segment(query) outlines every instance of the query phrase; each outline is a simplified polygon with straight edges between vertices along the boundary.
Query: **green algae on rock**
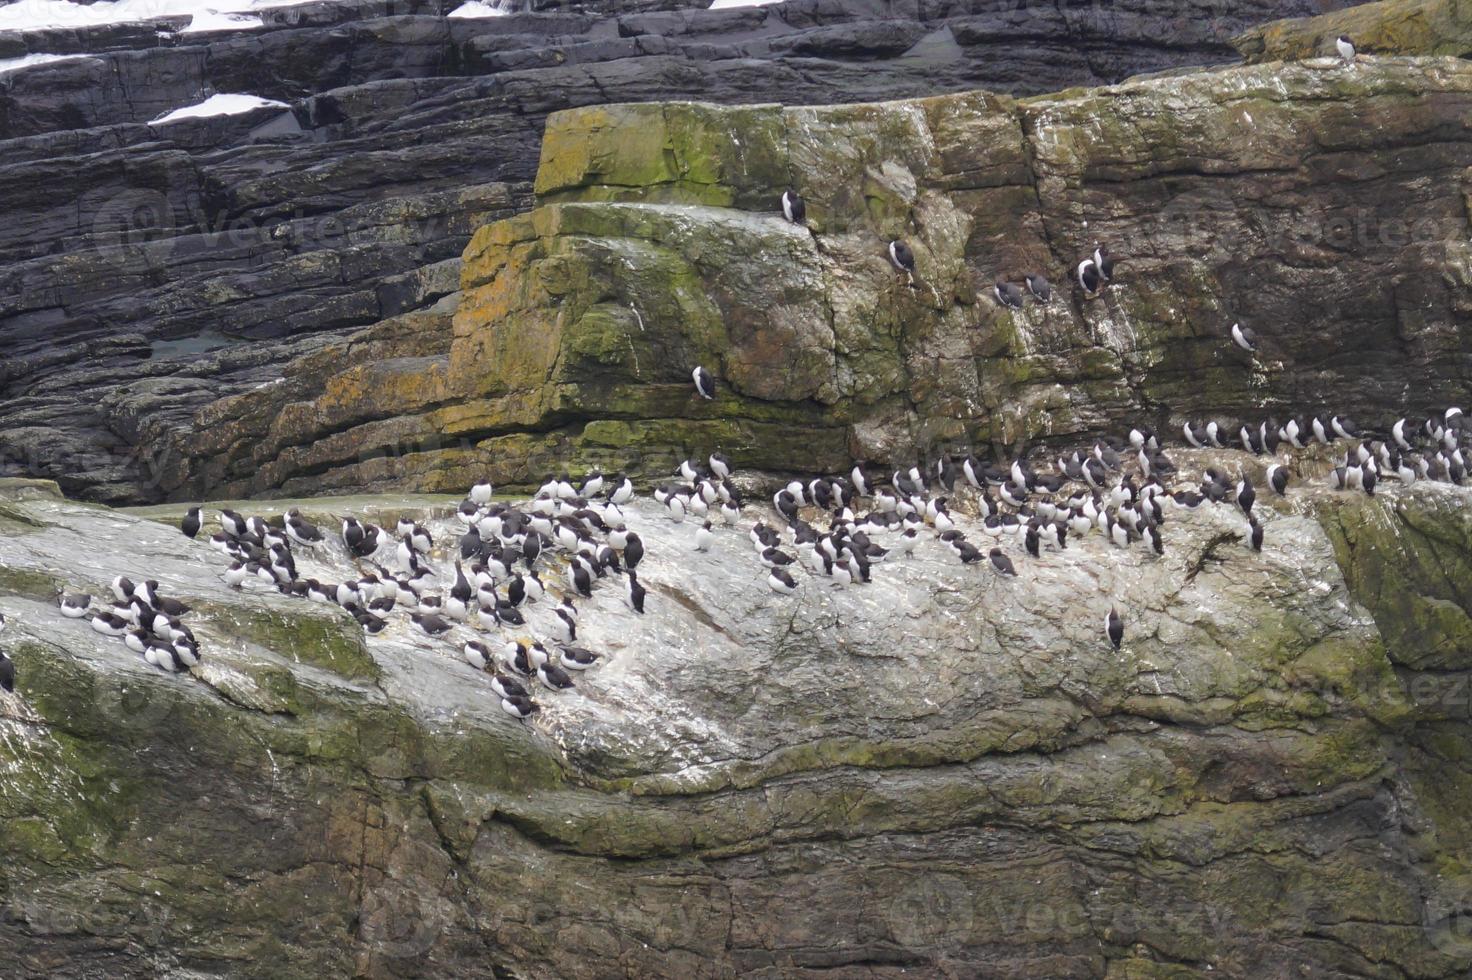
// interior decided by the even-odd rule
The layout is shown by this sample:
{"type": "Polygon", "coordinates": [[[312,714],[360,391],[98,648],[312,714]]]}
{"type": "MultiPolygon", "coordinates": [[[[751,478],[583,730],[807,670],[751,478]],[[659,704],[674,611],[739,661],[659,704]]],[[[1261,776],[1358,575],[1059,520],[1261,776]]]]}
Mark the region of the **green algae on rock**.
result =
{"type": "MultiPolygon", "coordinates": [[[[528,726],[506,717],[454,650],[420,641],[400,624],[362,644],[373,670],[343,670],[334,656],[306,656],[289,624],[321,610],[251,586],[235,594],[218,582],[221,557],[171,527],[183,508],[148,508],[152,520],[0,486],[4,505],[44,530],[0,540],[0,565],[66,582],[149,568],[210,609],[195,673],[165,676],[56,610],[23,579],[0,579],[21,696],[0,701],[3,920],[0,937],[24,970],[70,978],[101,962],[112,977],[154,977],[161,961],[248,978],[421,974],[603,976],[611,955],[641,974],[712,977],[868,970],[878,960],[920,972],[1047,977],[1280,975],[1280,971],[1461,977],[1472,960],[1444,925],[1472,859],[1465,691],[1472,670],[1453,635],[1436,647],[1423,602],[1465,605],[1466,491],[1448,487],[1387,489],[1371,501],[1305,486],[1258,505],[1269,536],[1260,555],[1241,543],[1241,517],[1224,509],[1172,515],[1163,558],[1083,538],[1004,582],[959,565],[928,541],[913,559],[876,566],[872,585],[768,600],[740,530],[724,531],[691,576],[686,526],[639,502],[626,515],[644,538],[651,613],[637,620],[608,588],[583,603],[579,637],[606,657],[528,726]],[[1099,595],[1126,602],[1130,629],[1118,654],[1098,634],[1099,595]],[[244,630],[261,614],[281,628],[244,630]]],[[[296,505],[313,518],[416,512],[443,532],[454,498],[388,496],[266,502],[268,515],[296,505]]],[[[1178,454],[1188,471],[1210,462],[1248,468],[1260,463],[1231,452],[1178,454]]]]}
{"type": "Polygon", "coordinates": [[[845,469],[853,458],[900,464],[944,450],[1062,444],[1143,421],[1174,431],[1183,418],[1329,410],[1327,394],[1357,383],[1361,356],[1374,356],[1383,383],[1360,392],[1364,413],[1400,411],[1390,394],[1414,389],[1429,403],[1455,400],[1464,382],[1439,369],[1466,347],[1469,322],[1459,296],[1472,278],[1463,177],[1471,145],[1472,63],[1429,57],[1368,60],[1350,70],[1329,61],[1235,67],[1019,99],[978,92],[896,102],[824,107],[718,106],[693,103],[587,106],[550,117],[535,210],[480,227],[463,255],[460,293],[430,313],[394,318],[287,372],[286,382],[230,399],[198,415],[201,438],[177,444],[163,481],[172,498],[392,490],[457,491],[487,473],[503,486],[532,487],[569,459],[658,479],[679,459],[721,449],[743,466],[790,472],[845,469]],[[1042,271],[1058,286],[1053,303],[1007,312],[989,299],[992,281],[1042,271]],[[1100,241],[1122,258],[1116,283],[1100,300],[1084,301],[1069,272],[1100,241]],[[916,251],[923,284],[911,290],[886,262],[885,243],[899,236],[916,251]],[[1257,359],[1243,357],[1226,337],[1233,320],[1255,324],[1266,345],[1257,359]],[[808,227],[785,223],[776,203],[785,187],[798,186],[808,203],[808,227]],[[715,373],[721,395],[712,403],[693,396],[688,373],[697,362],[715,373]]]}

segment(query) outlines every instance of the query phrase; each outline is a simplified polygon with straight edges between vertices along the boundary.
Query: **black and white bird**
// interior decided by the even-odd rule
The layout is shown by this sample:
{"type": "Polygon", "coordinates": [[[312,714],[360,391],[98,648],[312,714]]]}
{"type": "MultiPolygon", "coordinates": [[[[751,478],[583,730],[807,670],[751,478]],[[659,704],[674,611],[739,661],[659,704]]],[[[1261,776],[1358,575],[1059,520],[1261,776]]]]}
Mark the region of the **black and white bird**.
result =
{"type": "Polygon", "coordinates": [[[187,512],[181,523],[181,530],[188,537],[192,539],[196,537],[202,526],[201,507],[192,507],[187,512]]]}
{"type": "Polygon", "coordinates": [[[1076,269],[1076,279],[1087,297],[1092,297],[1098,293],[1104,284],[1104,280],[1094,260],[1090,258],[1080,262],[1076,269]]]}
{"type": "Polygon", "coordinates": [[[1341,59],[1347,64],[1353,63],[1356,59],[1357,53],[1355,45],[1349,37],[1345,35],[1340,35],[1336,41],[1336,49],[1341,59]]]}
{"type": "Polygon", "coordinates": [[[795,190],[789,189],[783,192],[781,200],[783,214],[787,221],[800,225],[805,225],[806,214],[805,201],[795,190]]]}
{"type": "Polygon", "coordinates": [[[1258,338],[1254,331],[1249,328],[1244,328],[1238,323],[1234,323],[1231,329],[1231,336],[1236,345],[1249,352],[1255,352],[1257,348],[1258,338]]]}
{"type": "Polygon", "coordinates": [[[714,540],[711,521],[706,520],[701,527],[697,529],[694,536],[694,544],[695,550],[704,552],[709,550],[714,540]]]}
{"type": "Polygon", "coordinates": [[[569,670],[586,670],[593,666],[599,658],[599,654],[594,653],[584,648],[567,646],[562,646],[559,652],[560,665],[569,670]]]}
{"type": "Polygon", "coordinates": [[[1050,283],[1043,275],[1025,275],[1026,284],[1029,291],[1039,303],[1046,304],[1051,301],[1052,288],[1050,283]]]}
{"type": "Polygon", "coordinates": [[[1250,478],[1244,474],[1236,489],[1235,501],[1246,516],[1251,517],[1251,513],[1256,497],[1255,491],[1250,478]]]}
{"type": "Polygon", "coordinates": [[[542,709],[528,697],[515,695],[502,696],[500,703],[502,708],[506,713],[523,720],[542,709]]]}
{"type": "Polygon", "coordinates": [[[1289,481],[1289,475],[1286,467],[1281,464],[1271,464],[1266,471],[1266,478],[1269,485],[1279,496],[1284,495],[1289,481]]]}
{"type": "Polygon", "coordinates": [[[1016,576],[1016,572],[1012,562],[999,548],[995,547],[989,551],[989,558],[995,570],[1000,574],[1004,576],[1016,576]]]}
{"type": "Polygon", "coordinates": [[[692,378],[697,394],[707,400],[714,400],[716,393],[714,377],[703,367],[698,366],[692,370],[692,378]]]}
{"type": "Polygon", "coordinates": [[[62,594],[59,598],[60,612],[64,618],[77,619],[86,616],[90,609],[92,598],[89,594],[62,594]]]}
{"type": "Polygon", "coordinates": [[[904,241],[897,239],[890,242],[888,246],[888,259],[897,270],[905,273],[911,286],[915,284],[915,257],[913,251],[904,241]]]}
{"type": "Polygon", "coordinates": [[[631,610],[642,615],[645,611],[645,602],[647,591],[643,585],[639,582],[636,573],[631,569],[626,573],[627,581],[627,587],[625,597],[625,601],[631,610]]]}
{"type": "Polygon", "coordinates": [[[780,594],[789,595],[796,591],[797,584],[789,572],[779,566],[770,569],[767,581],[770,588],[780,594]]]}
{"type": "Polygon", "coordinates": [[[994,294],[999,303],[1007,309],[1023,309],[1023,295],[1021,289],[1013,283],[1002,280],[997,280],[994,285],[994,294]]]}
{"type": "Polygon", "coordinates": [[[564,691],[574,687],[572,679],[568,673],[560,667],[549,662],[543,662],[535,669],[539,681],[548,689],[554,691],[564,691]]]}
{"type": "Polygon", "coordinates": [[[1115,608],[1112,607],[1106,619],[1106,636],[1113,647],[1116,651],[1120,649],[1124,633],[1124,621],[1115,608]]]}
{"type": "Polygon", "coordinates": [[[0,688],[9,693],[14,692],[15,670],[13,662],[4,651],[0,651],[0,688]]]}
{"type": "Polygon", "coordinates": [[[1096,268],[1100,276],[1105,283],[1112,281],[1115,263],[1107,248],[1097,243],[1092,257],[1096,268]]]}

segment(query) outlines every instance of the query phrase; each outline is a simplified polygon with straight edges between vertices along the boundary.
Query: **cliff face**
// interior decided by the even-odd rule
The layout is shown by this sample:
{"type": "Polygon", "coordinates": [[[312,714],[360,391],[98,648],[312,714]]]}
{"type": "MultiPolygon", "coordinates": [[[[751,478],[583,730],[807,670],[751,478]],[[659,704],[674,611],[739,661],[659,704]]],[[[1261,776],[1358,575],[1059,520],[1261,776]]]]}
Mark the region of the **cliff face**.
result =
{"type": "Polygon", "coordinates": [[[1133,73],[1234,59],[1230,37],[1263,20],[1342,6],[1340,0],[1257,0],[1229,5],[1151,0],[1097,7],[982,0],[794,0],[775,6],[706,12],[701,2],[534,3],[535,11],[484,20],[446,19],[439,0],[363,0],[262,10],[259,30],[186,34],[182,17],[119,27],[0,33],[0,60],[41,52],[87,55],[0,74],[0,473],[56,477],[71,494],[118,502],[163,498],[183,465],[164,439],[212,401],[277,379],[285,363],[365,325],[429,306],[456,288],[459,256],[477,227],[528,207],[545,115],[571,106],[678,98],[723,102],[861,102],[979,88],[1026,93],[1118,81],[1133,73]],[[216,92],[244,92],[282,101],[290,107],[155,126],[149,121],[216,92]]]}
{"type": "Polygon", "coordinates": [[[485,469],[506,485],[536,483],[563,459],[660,475],[699,446],[719,446],[742,465],[801,472],[837,468],[853,457],[904,463],[945,448],[1067,442],[1144,420],[1174,432],[1185,419],[1346,410],[1367,421],[1466,400],[1472,311],[1466,160],[1472,159],[1472,66],[1456,58],[1374,59],[1347,69],[1332,60],[1238,68],[1018,100],[984,93],[849,107],[598,106],[558,114],[549,121],[533,211],[482,227],[466,250],[456,308],[391,361],[372,357],[374,332],[281,385],[219,402],[198,416],[199,434],[177,444],[165,485],[173,496],[303,494],[313,488],[454,490],[485,469]],[[990,296],[993,280],[1042,271],[1057,287],[1052,304],[1008,312],[990,296]],[[1088,300],[1068,273],[1099,241],[1121,257],[1116,286],[1088,300]],[[914,246],[923,283],[913,290],[886,263],[886,242],[899,236],[914,246]],[[789,184],[808,199],[809,228],[790,226],[775,209],[789,184]],[[714,404],[694,398],[688,372],[698,363],[715,373],[722,391],[714,404]],[[1249,324],[1264,340],[1252,358],[1230,343],[1231,323],[1249,324]]]}
{"type": "Polygon", "coordinates": [[[1336,38],[1349,35],[1361,53],[1373,56],[1400,55],[1446,55],[1462,57],[1472,56],[1472,7],[1463,0],[1383,0],[1309,18],[1290,18],[1257,27],[1232,41],[1248,61],[1293,60],[1334,54],[1336,38]]]}
{"type": "MultiPolygon", "coordinates": [[[[19,696],[0,696],[1,953],[14,977],[608,976],[611,969],[639,976],[1376,977],[1460,978],[1472,965],[1464,924],[1472,897],[1468,686],[1472,534],[1467,491],[1440,485],[1345,498],[1306,488],[1259,505],[1269,544],[1257,555],[1242,543],[1240,515],[1208,509],[1171,518],[1165,557],[1115,549],[1096,536],[1021,565],[1017,580],[959,564],[931,539],[911,559],[875,566],[873,584],[839,590],[809,579],[793,598],[773,599],[742,529],[721,530],[710,554],[691,556],[688,527],[637,504],[628,521],[646,540],[647,615],[635,618],[608,583],[581,605],[580,641],[605,656],[528,726],[501,714],[483,676],[400,621],[366,642],[343,612],[248,586],[243,594],[223,588],[220,556],[167,526],[12,483],[0,487],[0,593],[19,696]],[[167,676],[53,607],[56,587],[100,592],[116,573],[159,578],[167,592],[191,602],[204,660],[192,675],[167,676]],[[1116,654],[1101,634],[1110,595],[1127,616],[1126,643],[1116,654]]],[[[449,504],[396,497],[299,501],[309,515],[445,513],[449,504]]],[[[301,562],[304,575],[347,567],[337,545],[301,562]]],[[[1252,468],[1258,463],[1218,452],[1212,463],[1252,468]]],[[[531,607],[529,630],[545,630],[546,608],[531,607]]],[[[1207,461],[1183,452],[1187,472],[1207,461]]]]}

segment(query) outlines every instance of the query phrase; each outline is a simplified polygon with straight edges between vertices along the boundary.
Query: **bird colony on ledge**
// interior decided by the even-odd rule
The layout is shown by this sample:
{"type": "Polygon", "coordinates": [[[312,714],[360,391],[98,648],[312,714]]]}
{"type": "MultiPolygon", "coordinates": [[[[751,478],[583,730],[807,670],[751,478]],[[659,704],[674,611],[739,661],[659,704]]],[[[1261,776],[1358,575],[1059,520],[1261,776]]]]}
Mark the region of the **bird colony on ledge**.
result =
{"type": "MultiPolygon", "coordinates": [[[[565,476],[550,478],[529,501],[494,500],[491,482],[477,483],[454,512],[458,538],[436,540],[426,525],[404,516],[388,527],[350,516],[328,534],[293,509],[276,522],[223,509],[209,543],[230,560],[221,577],[233,589],[262,588],[346,609],[370,636],[400,615],[427,643],[487,674],[486,685],[508,715],[525,720],[539,711],[534,691],[554,693],[574,687],[576,673],[597,667],[601,653],[578,645],[578,604],[600,589],[617,589],[634,613],[659,615],[637,575],[645,544],[628,525],[636,490],[627,476],[591,473],[576,482],[565,476]],[[339,573],[335,582],[299,575],[296,559],[302,552],[339,573]]],[[[989,462],[968,455],[881,476],[860,463],[847,474],[792,481],[753,507],[742,500],[729,459],[719,452],[680,463],[676,480],[653,489],[656,510],[641,509],[636,516],[690,525],[690,551],[708,552],[719,535],[746,535],[753,549],[753,588],[763,581],[775,603],[815,585],[861,588],[889,562],[906,560],[922,547],[984,569],[979,575],[1016,578],[1073,542],[1103,561],[1112,547],[1163,555],[1171,513],[1218,505],[1241,515],[1246,546],[1263,549],[1264,525],[1253,511],[1258,491],[1249,475],[1207,466],[1201,481],[1177,486],[1177,469],[1152,429],[1143,426],[1034,466],[1025,459],[989,462]],[[951,513],[951,499],[965,499],[966,513],[951,513]]],[[[1428,419],[1396,419],[1381,438],[1368,438],[1346,415],[1231,427],[1212,422],[1184,424],[1182,440],[1196,449],[1233,448],[1275,456],[1266,469],[1264,492],[1287,495],[1290,471],[1280,452],[1319,443],[1345,446],[1327,480],[1332,488],[1374,494],[1381,480],[1462,482],[1472,421],[1455,407],[1428,419]]],[[[65,593],[58,597],[58,615],[87,621],[165,672],[189,671],[204,655],[186,623],[189,605],[159,593],[157,583],[117,576],[105,596],[65,593]]],[[[1120,649],[1128,628],[1128,596],[1100,596],[1101,641],[1120,649]]],[[[194,506],[180,525],[192,539],[206,532],[202,510],[194,506]]],[[[11,688],[14,666],[0,656],[0,682],[11,688]]]]}

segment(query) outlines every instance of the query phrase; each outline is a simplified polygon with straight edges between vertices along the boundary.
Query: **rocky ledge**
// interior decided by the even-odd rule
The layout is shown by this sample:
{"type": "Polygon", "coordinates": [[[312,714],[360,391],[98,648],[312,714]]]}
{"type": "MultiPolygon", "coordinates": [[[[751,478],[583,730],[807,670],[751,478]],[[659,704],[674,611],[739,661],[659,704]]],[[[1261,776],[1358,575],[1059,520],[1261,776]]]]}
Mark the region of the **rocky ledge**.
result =
{"type": "Polygon", "coordinates": [[[167,446],[160,487],[175,499],[407,488],[449,492],[490,471],[501,485],[535,485],[565,460],[659,476],[700,446],[720,447],[741,465],[796,472],[844,468],[852,457],[901,464],[954,447],[1032,448],[1147,422],[1174,433],[1185,420],[1350,410],[1366,423],[1467,400],[1472,372],[1472,255],[1465,164],[1472,156],[1472,63],[1454,58],[1370,58],[1348,68],[1334,59],[1233,68],[1022,99],[981,92],[867,105],[808,108],[693,104],[598,106],[558,113],[549,120],[533,211],[481,227],[465,252],[459,291],[432,314],[392,320],[287,369],[283,383],[209,404],[167,446]],[[1012,312],[991,298],[992,282],[1036,271],[1056,283],[1054,301],[1012,312]],[[1070,271],[1099,241],[1121,258],[1116,280],[1100,298],[1086,298],[1070,271]],[[886,242],[896,237],[913,245],[923,283],[911,290],[886,262],[886,242]],[[784,222],[777,201],[790,184],[808,199],[808,226],[784,222]],[[714,372],[721,392],[714,403],[695,398],[688,376],[696,363],[714,372]],[[1232,345],[1229,327],[1240,320],[1263,338],[1255,356],[1232,345]]]}
{"type": "MultiPolygon", "coordinates": [[[[959,563],[928,535],[913,557],[875,565],[872,584],[840,588],[807,578],[792,597],[771,594],[743,527],[720,530],[709,554],[691,552],[691,527],[637,502],[626,515],[646,543],[647,614],[637,618],[608,583],[580,604],[579,642],[604,656],[527,724],[509,717],[450,642],[427,640],[399,620],[367,640],[340,609],[282,597],[254,580],[235,593],[221,583],[222,557],[162,522],[62,499],[41,483],[0,484],[0,601],[19,684],[0,704],[3,923],[0,950],[15,977],[609,976],[768,976],[1211,977],[1463,977],[1471,967],[1472,845],[1469,681],[1472,677],[1472,522],[1468,491],[1436,484],[1350,497],[1310,488],[1258,503],[1268,540],[1260,554],[1245,546],[1241,516],[1221,507],[1171,516],[1165,556],[1111,547],[1097,535],[1019,562],[1018,579],[959,563]],[[114,574],[154,578],[190,604],[204,659],[192,674],[166,675],[54,607],[58,587],[101,592],[114,574]],[[1126,615],[1126,641],[1116,653],[1100,629],[1111,600],[1126,615]]],[[[420,515],[444,538],[451,501],[390,497],[298,500],[309,517],[420,515]]],[[[335,543],[301,560],[303,574],[343,573],[345,556],[335,543]]],[[[1215,452],[1211,462],[1255,473],[1257,460],[1215,452]]],[[[545,630],[552,597],[530,611],[527,632],[545,630]]],[[[1294,476],[1320,484],[1321,463],[1302,458],[1294,476]]]]}
{"type": "Polygon", "coordinates": [[[195,412],[221,397],[279,379],[283,364],[367,324],[429,307],[456,287],[461,253],[478,227],[528,206],[546,114],[569,107],[680,98],[720,102],[860,103],[979,88],[1026,93],[1119,81],[1135,73],[1235,60],[1231,37],[1262,21],[1345,6],[1343,0],[1254,0],[1232,3],[1144,0],[1110,5],[1019,4],[1012,0],[795,0],[764,7],[706,11],[707,2],[623,0],[505,4],[517,13],[484,19],[446,18],[458,0],[351,0],[262,10],[256,29],[188,33],[180,16],[145,24],[0,34],[0,474],[50,476],[72,494],[109,502],[159,500],[179,467],[162,433],[188,427],[195,412]],[[156,124],[160,116],[216,93],[249,93],[286,104],[234,115],[156,124]],[[5,61],[37,53],[79,56],[16,70],[5,61]]]}

